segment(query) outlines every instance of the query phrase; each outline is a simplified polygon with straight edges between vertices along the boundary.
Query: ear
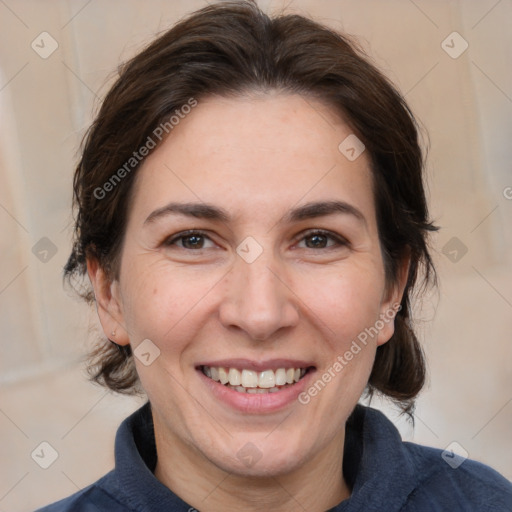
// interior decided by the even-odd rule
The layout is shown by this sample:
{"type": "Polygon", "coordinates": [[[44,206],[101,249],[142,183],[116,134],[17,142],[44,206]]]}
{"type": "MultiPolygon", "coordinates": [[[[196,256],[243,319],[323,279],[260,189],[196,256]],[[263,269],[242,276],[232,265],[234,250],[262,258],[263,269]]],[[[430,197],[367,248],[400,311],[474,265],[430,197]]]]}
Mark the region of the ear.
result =
{"type": "Polygon", "coordinates": [[[119,291],[119,285],[118,281],[111,281],[104,269],[99,264],[98,260],[94,258],[87,258],[87,269],[90,280],[94,290],[98,316],[106,337],[119,345],[129,345],[129,339],[128,334],[124,326],[125,325],[119,291]]]}
{"type": "Polygon", "coordinates": [[[387,285],[381,306],[380,314],[379,331],[377,338],[377,346],[384,344],[391,338],[395,330],[395,319],[396,315],[401,308],[400,306],[409,275],[410,261],[410,254],[409,250],[402,259],[397,275],[396,282],[387,285]]]}

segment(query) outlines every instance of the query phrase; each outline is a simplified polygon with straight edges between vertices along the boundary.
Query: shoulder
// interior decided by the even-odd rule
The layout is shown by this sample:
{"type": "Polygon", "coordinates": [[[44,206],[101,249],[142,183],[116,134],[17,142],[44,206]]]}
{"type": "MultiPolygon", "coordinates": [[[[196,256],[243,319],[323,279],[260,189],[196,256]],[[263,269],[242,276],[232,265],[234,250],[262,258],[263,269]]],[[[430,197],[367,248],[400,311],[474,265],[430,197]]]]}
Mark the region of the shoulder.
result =
{"type": "Polygon", "coordinates": [[[111,475],[107,474],[101,479],[78,492],[66,498],[39,509],[35,512],[97,512],[100,510],[107,510],[110,512],[128,512],[130,509],[119,503],[111,493],[106,491],[104,483],[109,480],[111,475]]]}
{"type": "Polygon", "coordinates": [[[346,459],[343,466],[347,468],[346,474],[350,476],[350,466],[355,468],[356,476],[352,475],[354,484],[354,502],[363,502],[366,506],[364,510],[379,510],[374,507],[377,499],[379,505],[385,501],[388,510],[407,512],[427,511],[432,512],[503,512],[512,512],[512,483],[488,466],[443,450],[403,441],[396,427],[381,411],[366,407],[358,406],[347,423],[347,437],[352,441],[347,444],[346,459]]]}
{"type": "Polygon", "coordinates": [[[456,506],[451,510],[480,511],[512,511],[512,483],[490,467],[479,462],[461,457],[453,453],[404,441],[403,446],[410,456],[416,469],[418,477],[418,484],[409,497],[409,503],[427,502],[431,504],[431,510],[445,510],[445,506],[449,504],[456,506]]]}

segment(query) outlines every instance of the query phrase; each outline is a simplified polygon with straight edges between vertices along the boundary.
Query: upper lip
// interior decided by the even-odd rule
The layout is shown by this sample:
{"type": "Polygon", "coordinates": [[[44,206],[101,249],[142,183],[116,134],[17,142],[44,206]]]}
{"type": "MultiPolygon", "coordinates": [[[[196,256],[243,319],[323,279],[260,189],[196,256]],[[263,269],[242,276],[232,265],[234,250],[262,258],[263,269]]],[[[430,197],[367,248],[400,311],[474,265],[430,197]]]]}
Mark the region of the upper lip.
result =
{"type": "Polygon", "coordinates": [[[227,359],[211,361],[203,361],[195,366],[199,368],[203,366],[214,367],[234,368],[240,370],[244,369],[261,372],[267,370],[276,370],[280,368],[307,368],[315,366],[311,361],[288,359],[254,360],[239,358],[236,359],[227,359]]]}

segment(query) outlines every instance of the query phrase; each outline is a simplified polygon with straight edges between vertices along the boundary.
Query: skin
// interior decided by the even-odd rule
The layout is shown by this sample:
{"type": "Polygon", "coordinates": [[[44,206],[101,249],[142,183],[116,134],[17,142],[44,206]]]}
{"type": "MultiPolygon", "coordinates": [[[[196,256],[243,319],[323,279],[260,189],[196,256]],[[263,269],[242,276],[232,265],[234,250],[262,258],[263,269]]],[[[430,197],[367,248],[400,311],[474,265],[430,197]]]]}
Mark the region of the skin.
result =
{"type": "Polygon", "coordinates": [[[314,100],[277,92],[234,98],[211,97],[201,101],[146,160],[138,172],[121,257],[119,279],[111,281],[94,259],[88,262],[89,275],[95,291],[99,317],[106,336],[116,331],[115,342],[136,346],[149,338],[161,352],[149,367],[135,359],[140,379],[152,404],[158,457],[155,476],[189,504],[203,511],[327,510],[351,495],[341,472],[345,423],[367,384],[377,347],[390,339],[394,328],[392,320],[305,406],[297,401],[273,413],[244,415],[211,396],[195,367],[199,361],[242,357],[256,361],[289,357],[313,362],[315,369],[311,384],[348,350],[353,340],[401,301],[407,269],[405,262],[397,283],[387,286],[377,228],[369,159],[366,151],[352,163],[337,148],[352,131],[331,109],[314,100]],[[171,214],[146,222],[148,215],[171,202],[204,202],[224,208],[232,218],[226,222],[171,214]],[[291,222],[282,221],[289,210],[310,202],[335,200],[347,202],[362,214],[362,220],[351,214],[339,213],[291,222]],[[247,263],[235,250],[248,235],[254,238],[264,251],[253,263],[247,263]],[[262,457],[248,468],[236,453],[250,442],[262,457]],[[195,240],[171,237],[191,228],[205,231],[206,237],[195,240]],[[322,229],[345,239],[346,243],[306,234],[309,229],[322,229]]]}

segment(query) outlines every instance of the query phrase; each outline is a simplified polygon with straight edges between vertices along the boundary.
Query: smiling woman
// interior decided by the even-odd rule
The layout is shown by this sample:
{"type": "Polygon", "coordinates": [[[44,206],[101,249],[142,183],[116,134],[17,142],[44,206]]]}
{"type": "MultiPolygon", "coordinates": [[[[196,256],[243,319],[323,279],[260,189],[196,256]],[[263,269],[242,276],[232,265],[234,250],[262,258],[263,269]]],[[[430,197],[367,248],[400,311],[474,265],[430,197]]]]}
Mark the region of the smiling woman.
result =
{"type": "Polygon", "coordinates": [[[413,329],[410,298],[415,287],[435,279],[428,248],[428,233],[436,229],[429,220],[423,184],[423,159],[414,118],[398,92],[347,38],[297,14],[268,18],[253,2],[225,2],[199,10],[165,33],[123,67],[86,138],[74,182],[76,218],[74,247],[65,270],[69,279],[88,276],[93,287],[82,294],[96,305],[105,338],[91,358],[92,378],[117,392],[145,391],[149,402],[120,425],[116,441],[116,468],[97,483],[44,510],[173,511],[291,511],[506,510],[512,496],[510,484],[490,468],[467,459],[457,471],[443,460],[440,451],[402,442],[395,427],[379,411],[357,404],[362,395],[378,392],[396,401],[409,416],[426,377],[423,355],[413,329]],[[177,111],[184,112],[192,97],[196,103],[108,192],[104,186],[177,111]]]}

